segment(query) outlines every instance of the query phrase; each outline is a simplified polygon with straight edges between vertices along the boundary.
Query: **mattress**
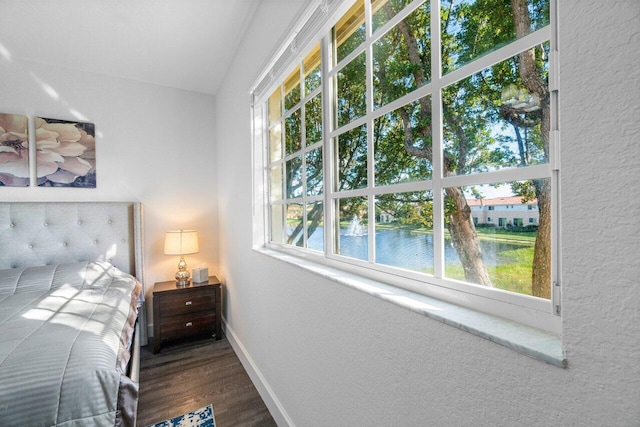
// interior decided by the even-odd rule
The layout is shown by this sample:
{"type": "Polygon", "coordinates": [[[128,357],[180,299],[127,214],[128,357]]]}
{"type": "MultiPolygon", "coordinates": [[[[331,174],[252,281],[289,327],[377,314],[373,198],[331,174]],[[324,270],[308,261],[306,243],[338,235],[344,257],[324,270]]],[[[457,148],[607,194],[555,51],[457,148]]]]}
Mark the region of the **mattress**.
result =
{"type": "Polygon", "coordinates": [[[0,425],[5,426],[96,426],[134,425],[137,402],[137,385],[126,376],[126,366],[130,357],[130,347],[134,328],[141,285],[136,279],[105,262],[78,262],[58,265],[0,270],[0,425]]]}

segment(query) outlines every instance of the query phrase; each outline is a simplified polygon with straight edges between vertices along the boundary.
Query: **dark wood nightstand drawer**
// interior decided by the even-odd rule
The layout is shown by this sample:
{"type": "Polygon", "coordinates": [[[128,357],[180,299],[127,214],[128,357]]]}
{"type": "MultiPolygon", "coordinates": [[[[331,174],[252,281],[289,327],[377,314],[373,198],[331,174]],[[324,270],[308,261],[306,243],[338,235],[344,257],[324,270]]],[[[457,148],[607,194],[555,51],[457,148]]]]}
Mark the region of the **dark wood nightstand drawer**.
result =
{"type": "MultiPolygon", "coordinates": [[[[160,303],[160,314],[161,318],[165,318],[188,313],[193,313],[201,311],[213,311],[215,307],[215,293],[211,291],[209,292],[192,292],[173,295],[167,295],[161,298],[160,303]]],[[[205,288],[203,291],[207,291],[205,288]]]]}
{"type": "Polygon", "coordinates": [[[222,308],[221,285],[218,279],[214,276],[210,276],[207,282],[199,283],[190,283],[184,286],[177,286],[175,281],[158,282],[154,284],[153,297],[154,338],[153,343],[153,352],[157,353],[164,342],[178,338],[193,337],[200,335],[214,336],[217,340],[222,339],[223,335],[221,321],[222,308]]]}
{"type": "Polygon", "coordinates": [[[200,315],[197,316],[188,314],[162,319],[161,323],[162,331],[162,340],[171,339],[208,333],[213,334],[215,323],[215,315],[212,311],[210,314],[200,315]]]}

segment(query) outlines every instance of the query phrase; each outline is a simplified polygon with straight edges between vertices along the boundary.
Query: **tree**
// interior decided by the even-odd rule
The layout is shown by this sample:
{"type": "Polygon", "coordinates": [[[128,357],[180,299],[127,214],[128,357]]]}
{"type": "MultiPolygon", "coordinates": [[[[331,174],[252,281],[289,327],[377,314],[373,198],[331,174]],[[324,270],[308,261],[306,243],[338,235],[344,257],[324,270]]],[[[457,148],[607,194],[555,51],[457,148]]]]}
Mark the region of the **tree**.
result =
{"type": "MultiPolygon", "coordinates": [[[[539,163],[548,163],[550,118],[549,91],[547,81],[548,45],[532,48],[444,88],[441,92],[443,129],[443,175],[450,176],[481,172],[508,167],[521,167],[539,163]],[[513,137],[500,130],[511,127],[513,137]]],[[[431,31],[440,31],[442,45],[442,73],[447,74],[492,51],[549,24],[549,0],[449,0],[441,3],[441,29],[430,29],[430,2],[426,1],[373,43],[373,103],[375,108],[385,105],[427,84],[431,78],[431,31]]],[[[337,191],[431,179],[433,158],[432,129],[432,96],[426,96],[374,120],[373,127],[374,159],[367,158],[367,125],[355,127],[334,139],[337,156],[337,191]],[[368,182],[368,163],[374,161],[375,183],[368,182]]],[[[492,286],[465,192],[475,189],[448,187],[444,189],[445,223],[468,282],[492,286]]],[[[537,199],[540,217],[534,252],[532,294],[545,298],[550,297],[550,179],[512,183],[513,191],[528,200],[537,199]]],[[[335,80],[336,106],[335,119],[338,128],[366,115],[366,58],[363,52],[338,72],[335,80]]],[[[376,198],[376,212],[404,218],[415,224],[432,225],[432,195],[428,191],[403,194],[383,194],[376,198]]],[[[349,30],[338,35],[337,58],[342,60],[365,40],[363,16],[349,20],[349,30]]],[[[317,171],[307,169],[307,177],[301,177],[301,162],[288,161],[287,198],[298,197],[304,178],[309,183],[318,178],[317,171]]],[[[374,3],[374,29],[380,27],[411,2],[407,0],[389,0],[374,3]]],[[[361,198],[341,199],[341,213],[349,218],[367,209],[361,198]]],[[[322,219],[321,204],[316,203],[307,213],[308,234],[312,233],[322,219]]],[[[298,126],[300,119],[292,115],[286,133],[294,139],[284,144],[292,150],[301,131],[298,126]]],[[[289,243],[302,244],[302,231],[305,224],[299,223],[289,236],[289,243]]],[[[314,160],[306,158],[307,165],[314,160]]]]}
{"type": "MultiPolygon", "coordinates": [[[[549,97],[542,55],[530,48],[511,61],[505,61],[444,89],[442,95],[444,143],[443,163],[445,176],[482,171],[492,167],[509,165],[520,159],[520,167],[537,162],[548,162],[549,97]],[[494,100],[509,86],[522,87],[536,104],[532,113],[530,104],[519,108],[507,108],[494,100]],[[501,120],[511,123],[517,137],[518,149],[516,154],[499,136],[492,135],[492,130],[501,120]]],[[[548,23],[548,2],[519,0],[485,1],[462,1],[455,5],[453,0],[442,6],[442,56],[443,74],[452,71],[501,45],[515,40],[548,23]]],[[[374,45],[374,64],[376,105],[383,105],[427,83],[431,69],[429,7],[427,3],[404,19],[374,45]]],[[[468,204],[462,188],[445,188],[446,223],[468,281],[491,286],[468,204]]],[[[548,298],[550,290],[550,209],[548,180],[535,180],[533,184],[540,211],[539,232],[535,247],[532,294],[548,298]]],[[[399,110],[404,129],[404,149],[413,156],[432,160],[430,99],[422,98],[417,108],[411,105],[399,110]]],[[[388,20],[395,15],[402,4],[391,0],[382,6],[388,20]]]]}
{"type": "MultiPolygon", "coordinates": [[[[396,28],[377,45],[376,58],[384,58],[385,64],[379,63],[374,70],[379,89],[380,103],[388,103],[404,93],[422,86],[427,83],[431,72],[430,34],[423,29],[429,28],[430,14],[427,3],[411,15],[399,22],[396,28]]],[[[471,210],[466,201],[463,189],[455,187],[445,188],[447,211],[446,224],[450,232],[452,243],[458,254],[468,281],[488,286],[492,285],[482,254],[480,244],[471,215],[471,210]]],[[[413,156],[426,159],[432,164],[433,158],[431,115],[432,111],[431,100],[426,97],[419,100],[418,104],[399,109],[398,113],[401,117],[404,130],[404,138],[403,145],[406,152],[413,156]]],[[[444,175],[448,176],[466,168],[467,153],[472,148],[470,139],[461,122],[464,116],[448,106],[454,101],[443,98],[444,108],[444,118],[457,138],[455,148],[457,156],[450,150],[444,152],[444,175]]],[[[387,2],[383,7],[389,19],[395,14],[392,2],[387,2]]]]}
{"type": "MultiPolygon", "coordinates": [[[[487,124],[497,123],[501,120],[512,125],[516,138],[517,148],[514,153],[510,148],[497,153],[501,163],[522,166],[549,162],[550,98],[547,71],[548,44],[526,50],[510,60],[499,63],[480,73],[482,84],[464,88],[469,101],[469,93],[475,92],[476,102],[487,114],[487,124]],[[501,96],[501,102],[495,102],[499,91],[501,96]]],[[[478,0],[473,2],[463,2],[455,7],[450,3],[450,15],[454,14],[459,27],[448,50],[449,55],[457,50],[459,63],[466,63],[499,46],[523,37],[549,23],[549,0],[506,0],[496,1],[478,0]]],[[[549,179],[537,179],[521,183],[515,183],[512,189],[526,200],[537,199],[539,214],[538,232],[535,244],[532,277],[532,295],[550,299],[551,261],[551,208],[549,179]]],[[[455,68],[455,61],[446,61],[449,69],[455,68]]]]}
{"type": "MultiPolygon", "coordinates": [[[[539,223],[534,254],[534,267],[532,275],[532,295],[545,298],[551,297],[551,196],[550,182],[546,180],[535,180],[534,184],[539,208],[539,223]]],[[[519,54],[519,74],[521,79],[528,91],[540,100],[540,119],[542,144],[545,160],[549,160],[549,137],[551,117],[550,102],[550,95],[547,84],[542,77],[541,68],[534,49],[530,49],[519,54]]],[[[515,30],[517,37],[521,37],[529,33],[531,28],[531,18],[526,0],[511,0],[515,30]]],[[[548,4],[543,4],[547,9],[548,15],[548,4]]],[[[521,153],[521,159],[527,159],[521,153]]]]}

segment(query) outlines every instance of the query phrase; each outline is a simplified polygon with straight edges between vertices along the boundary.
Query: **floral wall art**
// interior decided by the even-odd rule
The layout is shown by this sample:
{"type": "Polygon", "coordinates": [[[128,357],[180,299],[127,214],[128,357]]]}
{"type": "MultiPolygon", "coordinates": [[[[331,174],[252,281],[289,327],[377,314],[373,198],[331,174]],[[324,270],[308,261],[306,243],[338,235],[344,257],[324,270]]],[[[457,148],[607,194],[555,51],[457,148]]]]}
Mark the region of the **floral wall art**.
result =
{"type": "Polygon", "coordinates": [[[35,121],[37,177],[38,186],[62,187],[96,188],[95,130],[95,123],[76,122],[54,119],[36,117],[35,121]]]}
{"type": "Polygon", "coordinates": [[[27,116],[21,115],[0,113],[0,186],[14,186],[18,187],[29,186],[29,153],[28,130],[28,120],[27,116]]]}

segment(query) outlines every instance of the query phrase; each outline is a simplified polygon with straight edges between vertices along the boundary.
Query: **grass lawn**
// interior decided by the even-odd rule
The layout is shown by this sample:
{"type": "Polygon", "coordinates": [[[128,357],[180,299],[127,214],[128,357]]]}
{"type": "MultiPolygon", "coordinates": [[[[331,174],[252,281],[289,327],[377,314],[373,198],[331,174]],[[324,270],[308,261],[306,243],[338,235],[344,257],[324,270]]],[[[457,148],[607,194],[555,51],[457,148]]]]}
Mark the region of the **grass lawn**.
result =
{"type": "MultiPolygon", "coordinates": [[[[487,266],[491,281],[496,288],[527,295],[532,295],[532,270],[534,251],[534,246],[537,232],[515,232],[499,228],[487,228],[481,227],[476,229],[479,239],[486,241],[492,241],[522,245],[516,249],[504,251],[498,254],[498,266],[487,266]]],[[[411,231],[412,233],[429,234],[434,233],[431,228],[404,226],[391,223],[376,223],[376,229],[402,229],[411,231]]],[[[464,281],[465,279],[464,272],[461,264],[445,264],[445,274],[447,278],[464,281]]],[[[342,228],[347,228],[351,222],[345,221],[340,223],[342,228]]],[[[422,270],[428,274],[433,274],[433,268],[422,270]]],[[[445,228],[445,238],[449,238],[449,232],[445,228]]],[[[362,222],[361,226],[366,227],[366,222],[362,222]]]]}
{"type": "MultiPolygon", "coordinates": [[[[534,246],[537,232],[513,232],[505,229],[495,228],[477,228],[478,238],[484,241],[494,241],[498,242],[522,244],[523,246],[512,250],[501,252],[498,256],[498,266],[488,266],[488,272],[493,285],[497,288],[509,291],[528,295],[532,295],[532,270],[534,251],[534,246]]],[[[445,269],[445,275],[449,278],[464,281],[465,275],[461,264],[446,264],[445,269]]],[[[414,228],[412,232],[429,234],[433,233],[433,229],[421,228],[414,228]]],[[[376,224],[377,228],[391,229],[400,227],[390,224],[376,224]]],[[[445,238],[449,238],[449,233],[445,229],[445,238]]],[[[424,271],[432,275],[434,271],[424,271]]]]}
{"type": "MultiPolygon", "coordinates": [[[[499,254],[499,265],[493,267],[488,265],[487,269],[492,283],[497,288],[509,291],[528,295],[532,295],[532,270],[534,250],[534,246],[527,246],[517,249],[503,252],[499,254]]],[[[445,273],[446,277],[458,280],[465,280],[464,272],[461,264],[447,264],[445,267],[445,273]]]]}

